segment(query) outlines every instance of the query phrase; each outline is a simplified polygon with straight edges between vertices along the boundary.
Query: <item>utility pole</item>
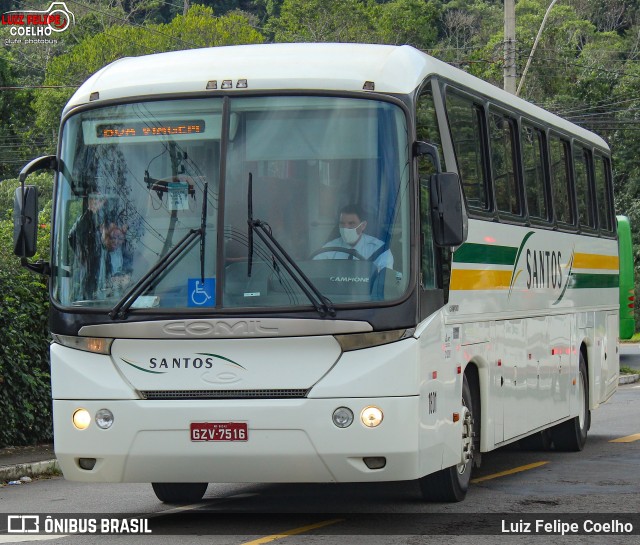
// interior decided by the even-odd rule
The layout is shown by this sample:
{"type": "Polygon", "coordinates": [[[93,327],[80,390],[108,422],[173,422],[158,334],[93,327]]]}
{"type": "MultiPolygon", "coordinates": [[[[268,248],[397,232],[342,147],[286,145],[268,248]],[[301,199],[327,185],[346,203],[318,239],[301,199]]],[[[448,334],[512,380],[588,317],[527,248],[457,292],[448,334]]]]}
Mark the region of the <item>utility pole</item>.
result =
{"type": "Polygon", "coordinates": [[[516,92],[516,96],[519,96],[521,90],[524,83],[525,77],[529,69],[534,54],[551,10],[557,1],[558,0],[552,0],[546,11],[539,29],[537,34],[526,64],[524,69],[516,92]]]}
{"type": "Polygon", "coordinates": [[[512,94],[516,94],[516,50],[515,46],[516,42],[515,29],[515,0],[504,0],[504,89],[512,94]]]}
{"type": "Polygon", "coordinates": [[[184,16],[186,16],[188,11],[190,7],[190,0],[184,0],[183,15],[184,16]]]}

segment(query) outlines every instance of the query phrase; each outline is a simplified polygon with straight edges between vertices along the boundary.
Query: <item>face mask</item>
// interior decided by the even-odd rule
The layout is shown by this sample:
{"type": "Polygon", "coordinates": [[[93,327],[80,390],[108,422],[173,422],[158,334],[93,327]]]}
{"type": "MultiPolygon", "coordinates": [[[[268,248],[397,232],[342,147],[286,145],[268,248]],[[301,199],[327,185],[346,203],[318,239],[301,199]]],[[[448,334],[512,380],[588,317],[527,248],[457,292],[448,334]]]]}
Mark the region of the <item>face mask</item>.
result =
{"type": "Polygon", "coordinates": [[[361,235],[356,230],[363,224],[361,223],[355,228],[345,228],[341,227],[339,228],[341,236],[345,243],[351,245],[355,245],[361,235]]]}

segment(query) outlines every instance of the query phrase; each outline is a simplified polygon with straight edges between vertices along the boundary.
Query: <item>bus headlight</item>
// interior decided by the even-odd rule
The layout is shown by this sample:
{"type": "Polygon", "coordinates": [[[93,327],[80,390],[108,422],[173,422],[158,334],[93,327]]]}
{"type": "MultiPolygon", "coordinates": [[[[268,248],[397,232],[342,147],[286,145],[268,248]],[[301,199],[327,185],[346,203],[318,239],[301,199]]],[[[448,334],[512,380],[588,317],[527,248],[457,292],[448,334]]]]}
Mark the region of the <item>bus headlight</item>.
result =
{"type": "Polygon", "coordinates": [[[73,424],[78,430],[84,430],[90,425],[91,419],[90,413],[85,409],[81,408],[76,410],[73,414],[72,418],[73,424]]]}
{"type": "Polygon", "coordinates": [[[338,407],[334,412],[332,416],[333,423],[339,428],[347,428],[353,423],[354,419],[354,414],[349,408],[345,407],[338,407]]]}
{"type": "Polygon", "coordinates": [[[108,338],[85,337],[60,335],[56,334],[51,334],[53,342],[61,345],[67,347],[94,353],[109,355],[110,353],[111,345],[114,339],[108,338]]]}
{"type": "Polygon", "coordinates": [[[108,409],[101,409],[96,413],[95,420],[99,428],[104,429],[109,429],[112,425],[114,421],[114,417],[112,412],[108,409]]]}
{"type": "Polygon", "coordinates": [[[363,424],[367,427],[373,428],[379,426],[383,419],[383,414],[382,410],[377,407],[373,406],[369,406],[362,410],[360,417],[363,424]]]}

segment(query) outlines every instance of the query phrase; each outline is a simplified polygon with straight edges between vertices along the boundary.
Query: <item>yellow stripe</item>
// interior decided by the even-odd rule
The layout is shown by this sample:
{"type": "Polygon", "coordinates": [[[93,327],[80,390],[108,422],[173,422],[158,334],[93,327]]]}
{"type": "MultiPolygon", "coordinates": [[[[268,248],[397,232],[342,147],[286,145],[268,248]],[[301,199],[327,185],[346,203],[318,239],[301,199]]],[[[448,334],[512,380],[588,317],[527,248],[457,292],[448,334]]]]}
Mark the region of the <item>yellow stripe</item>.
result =
{"type": "Polygon", "coordinates": [[[271,542],[276,540],[285,538],[290,536],[304,533],[308,531],[344,521],[346,519],[332,519],[302,527],[285,531],[279,534],[275,534],[240,544],[243,545],[258,545],[271,542]]]}
{"type": "Polygon", "coordinates": [[[635,435],[631,435],[624,437],[620,438],[609,441],[609,442],[614,443],[628,443],[640,440],[640,434],[633,434],[635,435]]]}
{"type": "Polygon", "coordinates": [[[594,254],[576,253],[574,257],[573,267],[580,269],[594,269],[619,270],[619,258],[616,256],[611,256],[594,254]]]}
{"type": "Polygon", "coordinates": [[[456,269],[452,271],[450,290],[486,290],[509,289],[511,282],[512,271],[498,270],[489,270],[491,269],[479,270],[456,269]]]}
{"type": "Polygon", "coordinates": [[[497,478],[514,474],[536,468],[544,465],[550,463],[547,461],[542,461],[518,467],[508,470],[490,475],[470,480],[471,483],[475,484],[490,480],[497,478]]]}

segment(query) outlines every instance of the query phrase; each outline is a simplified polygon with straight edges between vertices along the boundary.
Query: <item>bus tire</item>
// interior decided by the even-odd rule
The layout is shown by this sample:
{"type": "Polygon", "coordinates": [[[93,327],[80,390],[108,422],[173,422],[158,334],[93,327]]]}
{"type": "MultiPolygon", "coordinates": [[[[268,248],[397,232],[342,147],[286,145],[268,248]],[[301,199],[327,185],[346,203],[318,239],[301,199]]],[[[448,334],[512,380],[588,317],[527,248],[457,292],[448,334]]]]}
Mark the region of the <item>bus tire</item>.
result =
{"type": "Polygon", "coordinates": [[[461,418],[463,431],[461,444],[462,456],[462,462],[458,465],[443,469],[432,474],[427,475],[419,479],[419,484],[423,499],[430,502],[459,502],[465,499],[468,488],[473,464],[475,428],[473,413],[474,403],[466,375],[463,380],[462,399],[462,411],[461,418]]]}
{"type": "Polygon", "coordinates": [[[580,352],[579,360],[578,393],[578,398],[580,405],[580,412],[576,417],[555,426],[551,430],[554,445],[556,450],[577,452],[582,450],[586,442],[588,429],[590,425],[589,397],[587,368],[582,352],[580,352]]]}
{"type": "Polygon", "coordinates": [[[180,504],[196,502],[203,498],[209,483],[152,483],[153,489],[158,499],[165,503],[175,503],[180,504]]]}

